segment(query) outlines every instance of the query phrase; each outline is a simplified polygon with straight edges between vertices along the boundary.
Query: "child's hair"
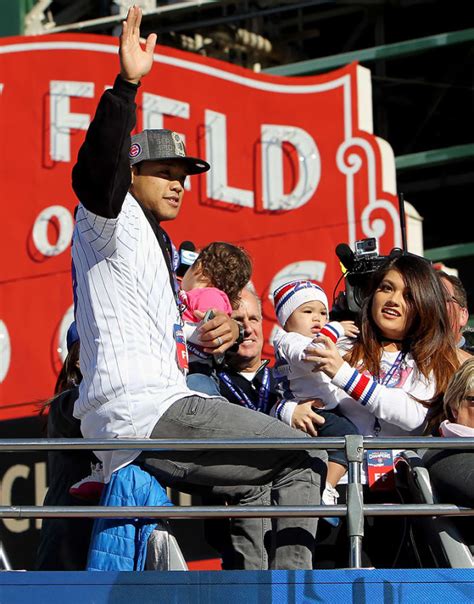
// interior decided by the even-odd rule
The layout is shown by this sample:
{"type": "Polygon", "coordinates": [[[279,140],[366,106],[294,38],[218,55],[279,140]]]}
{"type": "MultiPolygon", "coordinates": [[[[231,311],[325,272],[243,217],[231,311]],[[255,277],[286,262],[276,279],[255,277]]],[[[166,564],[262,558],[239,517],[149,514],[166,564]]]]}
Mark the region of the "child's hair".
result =
{"type": "Polygon", "coordinates": [[[240,302],[240,293],[243,288],[250,280],[252,273],[252,263],[249,255],[244,249],[225,242],[213,242],[203,248],[195,262],[199,267],[204,277],[208,279],[211,286],[215,287],[227,294],[232,308],[236,309],[240,302]]]}

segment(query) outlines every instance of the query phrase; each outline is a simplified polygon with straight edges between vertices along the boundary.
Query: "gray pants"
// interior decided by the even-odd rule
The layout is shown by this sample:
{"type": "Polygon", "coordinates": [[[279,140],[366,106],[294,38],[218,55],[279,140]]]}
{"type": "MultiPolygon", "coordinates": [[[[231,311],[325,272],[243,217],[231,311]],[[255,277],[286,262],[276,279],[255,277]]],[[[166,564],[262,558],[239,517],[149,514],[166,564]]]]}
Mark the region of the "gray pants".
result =
{"type": "MultiPolygon", "coordinates": [[[[325,482],[326,454],[320,451],[262,450],[203,450],[199,451],[144,451],[137,460],[164,485],[174,487],[183,492],[224,495],[229,503],[244,505],[319,505],[321,485],[325,482]]],[[[152,430],[151,438],[206,439],[259,438],[306,438],[305,434],[263,414],[234,405],[222,398],[206,398],[191,396],[175,402],[165,413],[152,430]]],[[[242,560],[238,567],[248,569],[311,569],[317,523],[317,518],[277,518],[272,523],[267,519],[234,519],[231,523],[231,539],[236,559],[242,560]],[[273,530],[273,538],[267,538],[271,526],[273,530]]]]}

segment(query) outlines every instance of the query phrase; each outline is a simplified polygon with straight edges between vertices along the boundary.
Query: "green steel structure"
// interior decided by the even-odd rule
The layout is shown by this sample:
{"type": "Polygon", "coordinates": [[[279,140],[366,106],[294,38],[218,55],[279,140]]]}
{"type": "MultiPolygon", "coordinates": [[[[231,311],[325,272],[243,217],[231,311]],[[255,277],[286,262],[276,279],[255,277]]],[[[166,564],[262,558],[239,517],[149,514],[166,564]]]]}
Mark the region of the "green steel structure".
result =
{"type": "Polygon", "coordinates": [[[362,49],[318,59],[313,59],[267,69],[266,73],[277,75],[296,76],[314,74],[335,69],[355,61],[363,63],[374,61],[392,59],[409,56],[436,48],[474,41],[474,28],[409,40],[403,42],[362,49]]]}
{"type": "Polygon", "coordinates": [[[0,0],[0,37],[18,35],[23,34],[25,29],[25,20],[26,16],[36,3],[35,0],[0,0]]]}

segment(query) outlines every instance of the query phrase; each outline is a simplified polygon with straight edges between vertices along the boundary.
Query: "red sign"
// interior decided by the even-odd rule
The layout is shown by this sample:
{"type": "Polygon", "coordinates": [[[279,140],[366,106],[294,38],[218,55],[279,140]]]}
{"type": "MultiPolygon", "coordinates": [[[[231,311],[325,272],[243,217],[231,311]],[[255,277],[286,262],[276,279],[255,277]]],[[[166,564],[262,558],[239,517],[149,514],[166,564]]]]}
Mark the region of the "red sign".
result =
{"type": "Polygon", "coordinates": [[[378,491],[389,491],[395,489],[395,473],[393,454],[392,450],[367,450],[367,478],[370,489],[378,491]]]}
{"type": "MultiPolygon", "coordinates": [[[[317,279],[331,296],[341,271],[334,251],[336,244],[376,236],[382,254],[400,244],[393,154],[388,144],[372,135],[370,71],[355,64],[318,77],[290,78],[257,74],[229,64],[158,46],[153,71],[144,80],[138,94],[138,129],[166,127],[185,135],[188,154],[204,157],[212,166],[210,173],[193,178],[178,221],[166,225],[176,244],[189,239],[199,246],[214,240],[224,240],[244,246],[251,253],[255,265],[254,282],[264,301],[265,333],[268,338],[275,317],[267,295],[277,285],[295,276],[317,279]]],[[[60,35],[31,38],[5,38],[0,41],[0,145],[2,217],[0,295],[0,417],[7,418],[31,414],[31,401],[50,397],[60,364],[66,329],[71,321],[70,246],[75,200],[70,184],[72,166],[102,91],[112,84],[118,69],[117,44],[111,37],[80,35],[60,35]]],[[[272,353],[267,343],[265,353],[272,353]]]]}

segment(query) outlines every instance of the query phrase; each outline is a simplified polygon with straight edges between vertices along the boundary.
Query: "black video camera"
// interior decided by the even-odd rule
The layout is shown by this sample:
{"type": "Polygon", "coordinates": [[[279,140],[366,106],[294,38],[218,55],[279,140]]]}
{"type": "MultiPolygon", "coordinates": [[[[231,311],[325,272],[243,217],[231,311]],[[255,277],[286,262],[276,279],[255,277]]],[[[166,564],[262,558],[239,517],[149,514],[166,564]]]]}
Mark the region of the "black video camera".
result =
{"type": "Polygon", "coordinates": [[[379,256],[377,240],[373,238],[362,239],[355,242],[355,252],[346,243],[337,244],[336,254],[346,271],[344,275],[345,279],[345,292],[341,292],[335,301],[331,313],[331,319],[336,320],[355,319],[360,312],[364,300],[367,295],[373,274],[390,258],[400,255],[415,255],[408,252],[405,216],[404,196],[401,192],[398,197],[402,248],[397,247],[392,249],[389,256],[379,256]]]}
{"type": "Polygon", "coordinates": [[[345,279],[345,292],[341,292],[334,305],[331,314],[333,319],[352,319],[360,312],[364,298],[366,297],[372,275],[376,271],[382,266],[388,257],[379,255],[377,240],[374,237],[355,241],[355,252],[346,243],[339,244],[336,248],[336,253],[339,259],[346,270],[344,275],[345,279]]]}

